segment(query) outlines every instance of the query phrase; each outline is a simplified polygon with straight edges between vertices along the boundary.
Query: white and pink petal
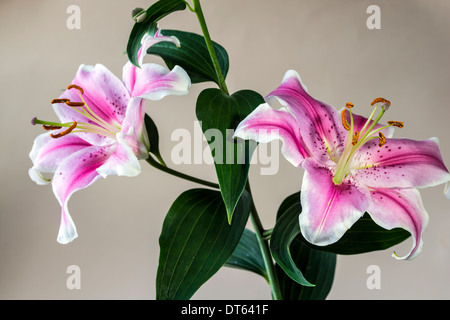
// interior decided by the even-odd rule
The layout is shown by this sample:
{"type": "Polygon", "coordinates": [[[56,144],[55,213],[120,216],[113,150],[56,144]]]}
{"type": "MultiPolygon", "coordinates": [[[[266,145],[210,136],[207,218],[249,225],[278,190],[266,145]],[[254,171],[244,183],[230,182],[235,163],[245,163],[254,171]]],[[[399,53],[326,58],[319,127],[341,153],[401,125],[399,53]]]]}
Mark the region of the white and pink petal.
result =
{"type": "Polygon", "coordinates": [[[132,148],[127,141],[127,136],[133,137],[134,134],[131,126],[129,133],[122,133],[124,132],[117,133],[117,143],[114,147],[114,151],[108,158],[101,166],[97,168],[97,173],[105,178],[110,175],[126,176],[131,177],[137,176],[141,172],[141,168],[138,160],[132,148]]]}
{"type": "Polygon", "coordinates": [[[352,169],[352,173],[356,179],[367,186],[379,188],[420,188],[439,185],[450,181],[450,175],[443,161],[439,148],[438,142],[436,138],[432,138],[424,141],[418,141],[406,139],[386,139],[386,144],[379,148],[377,140],[368,142],[358,151],[353,160],[352,169]]]}
{"type": "Polygon", "coordinates": [[[339,186],[333,183],[333,174],[330,169],[318,163],[313,158],[309,158],[304,161],[302,165],[305,170],[303,180],[301,196],[302,212],[299,218],[300,228],[301,232],[305,239],[315,245],[324,246],[334,243],[340,239],[349,228],[358,220],[359,220],[370,206],[370,196],[367,189],[350,180],[344,180],[339,186]]]}
{"type": "Polygon", "coordinates": [[[444,189],[444,194],[448,200],[449,198],[450,200],[450,182],[447,182],[444,189]]]}
{"type": "Polygon", "coordinates": [[[301,136],[296,119],[284,108],[277,110],[272,109],[266,102],[259,106],[240,123],[236,129],[234,136],[243,139],[256,141],[262,143],[268,143],[276,139],[280,139],[283,143],[281,150],[284,157],[295,166],[299,166],[305,158],[309,157],[310,153],[306,148],[301,136]]]}
{"type": "MultiPolygon", "coordinates": [[[[78,70],[72,82],[72,83],[81,87],[85,93],[81,95],[91,110],[103,120],[112,125],[119,126],[123,121],[130,96],[122,81],[104,66],[99,63],[94,66],[88,65],[81,65],[78,70]]],[[[70,108],[64,103],[59,103],[54,105],[55,111],[62,122],[87,122],[91,123],[91,121],[77,112],[75,108],[70,108]]],[[[82,102],[78,89],[71,89],[65,91],[60,98],[67,98],[74,102],[82,102]]]]}
{"type": "Polygon", "coordinates": [[[33,166],[29,171],[30,178],[38,184],[46,184],[50,182],[50,179],[46,178],[41,174],[46,173],[54,173],[61,162],[74,153],[80,150],[91,146],[91,144],[75,135],[68,135],[55,139],[50,136],[48,132],[39,135],[35,140],[31,151],[29,155],[32,161],[33,166]]]}
{"type": "Polygon", "coordinates": [[[306,145],[312,154],[317,160],[326,165],[333,165],[332,155],[337,154],[336,150],[342,150],[345,144],[347,135],[339,115],[333,107],[315,99],[307,93],[299,75],[296,71],[290,70],[285,74],[281,85],[267,96],[266,99],[272,105],[274,101],[278,101],[289,110],[290,113],[296,118],[301,134],[306,145]]]}
{"type": "Polygon", "coordinates": [[[414,258],[421,252],[423,244],[422,236],[429,219],[428,214],[423,205],[419,191],[413,188],[403,189],[393,189],[380,188],[371,190],[372,204],[368,210],[368,212],[374,221],[376,223],[382,227],[389,230],[396,228],[402,228],[412,234],[412,247],[409,253],[401,257],[394,252],[393,256],[398,259],[410,260],[414,258]]]}
{"type": "Polygon", "coordinates": [[[147,33],[145,34],[141,40],[141,47],[139,51],[138,52],[138,62],[141,67],[143,63],[143,59],[147,53],[147,50],[152,46],[160,42],[170,42],[174,44],[175,46],[180,47],[181,45],[179,39],[174,36],[165,36],[161,34],[160,29],[157,29],[156,33],[153,36],[147,33]]]}
{"type": "Polygon", "coordinates": [[[101,177],[96,170],[104,164],[114,150],[110,147],[104,147],[92,146],[82,149],[65,158],[56,169],[52,183],[52,189],[62,208],[61,215],[61,222],[57,240],[60,243],[65,244],[74,240],[77,236],[77,231],[69,212],[68,206],[68,202],[73,193],[79,190],[86,188],[91,185],[101,177]]]}
{"type": "Polygon", "coordinates": [[[143,64],[141,68],[137,68],[128,61],[123,68],[123,81],[131,97],[139,97],[151,100],[159,100],[168,95],[184,95],[188,93],[188,90],[191,84],[190,79],[186,71],[179,66],[176,66],[171,70],[158,64],[151,63],[143,64]]]}
{"type": "Polygon", "coordinates": [[[126,116],[122,125],[121,132],[125,133],[124,137],[127,142],[132,148],[134,152],[138,159],[145,159],[148,157],[150,146],[150,144],[145,124],[145,115],[144,100],[140,98],[131,98],[128,106],[126,116]]]}

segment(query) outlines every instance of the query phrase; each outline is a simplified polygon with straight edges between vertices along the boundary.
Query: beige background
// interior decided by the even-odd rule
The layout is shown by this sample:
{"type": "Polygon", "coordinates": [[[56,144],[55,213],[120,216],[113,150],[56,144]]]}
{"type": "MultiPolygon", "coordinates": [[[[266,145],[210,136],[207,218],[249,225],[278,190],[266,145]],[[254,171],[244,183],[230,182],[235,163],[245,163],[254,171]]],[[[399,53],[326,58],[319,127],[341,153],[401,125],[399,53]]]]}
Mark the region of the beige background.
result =
{"type": "MultiPolygon", "coordinates": [[[[85,0],[66,1],[60,0],[0,0],[0,37],[1,89],[0,166],[1,178],[0,209],[0,299],[154,299],[156,274],[159,250],[158,239],[164,216],[174,199],[182,192],[197,185],[160,173],[142,161],[143,173],[135,178],[109,177],[74,195],[70,202],[70,209],[79,231],[79,238],[67,246],[56,243],[60,208],[50,188],[38,186],[28,178],[27,170],[32,165],[28,157],[33,140],[42,131],[28,123],[32,117],[55,119],[50,103],[71,80],[80,64],[102,63],[120,77],[127,56],[122,55],[132,26],[130,11],[135,7],[148,7],[153,1],[85,0]],[[81,30],[66,29],[66,9],[72,3],[81,7],[81,30]],[[68,290],[66,267],[75,264],[81,267],[81,290],[68,290]]],[[[397,131],[397,136],[424,139],[434,136],[440,137],[443,158],[450,165],[449,123],[450,79],[450,3],[445,0],[399,0],[395,1],[327,0],[280,1],[258,0],[203,0],[203,6],[212,36],[229,51],[231,65],[227,82],[231,92],[247,88],[266,94],[278,86],[286,70],[297,69],[312,95],[339,108],[351,100],[357,107],[357,112],[368,116],[371,99],[382,95],[393,102],[388,119],[405,121],[407,127],[397,131]],[[367,8],[371,3],[381,6],[381,30],[367,30],[367,8]]],[[[339,256],[334,285],[328,299],[450,299],[450,202],[444,198],[440,186],[423,190],[423,201],[430,214],[430,222],[424,236],[423,254],[411,262],[398,261],[390,257],[393,249],[363,255],[339,256]],[[367,267],[374,264],[381,268],[381,290],[369,290],[366,285],[367,267]]],[[[276,210],[282,199],[300,189],[302,172],[281,158],[280,170],[277,176],[260,176],[258,166],[252,167],[250,177],[265,228],[272,227],[276,210]]],[[[192,86],[190,96],[169,97],[159,102],[147,104],[147,109],[159,127],[163,154],[170,164],[170,153],[175,143],[170,141],[171,132],[179,127],[193,131],[195,99],[201,90],[214,84],[192,86]]],[[[248,272],[223,268],[194,295],[193,299],[270,299],[270,293],[263,279],[248,272]]],[[[200,32],[195,16],[187,10],[164,19],[160,27],[200,32]]],[[[206,165],[181,165],[176,169],[214,181],[214,167],[206,165]]],[[[408,241],[394,248],[401,254],[410,248],[408,241]]],[[[162,62],[158,58],[150,57],[145,61],[162,62]]]]}

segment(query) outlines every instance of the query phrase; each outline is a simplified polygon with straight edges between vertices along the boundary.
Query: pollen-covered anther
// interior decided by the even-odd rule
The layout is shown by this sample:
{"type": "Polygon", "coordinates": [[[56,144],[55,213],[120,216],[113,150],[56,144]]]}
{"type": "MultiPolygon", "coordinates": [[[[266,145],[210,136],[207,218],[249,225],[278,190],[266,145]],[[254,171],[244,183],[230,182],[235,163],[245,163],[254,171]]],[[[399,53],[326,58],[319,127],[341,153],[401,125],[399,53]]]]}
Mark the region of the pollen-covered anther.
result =
{"type": "Polygon", "coordinates": [[[379,132],[379,146],[381,147],[386,144],[386,140],[384,134],[381,132],[379,132]]]}
{"type": "Polygon", "coordinates": [[[68,99],[63,98],[61,99],[55,99],[51,100],[51,104],[60,103],[65,103],[71,101],[68,99]]]}
{"type": "Polygon", "coordinates": [[[350,109],[354,107],[354,104],[350,102],[347,102],[346,105],[346,107],[350,109]]]}
{"type": "Polygon", "coordinates": [[[64,131],[57,134],[50,134],[51,137],[56,139],[66,135],[73,131],[76,127],[77,126],[77,122],[75,120],[74,122],[69,128],[64,131]]]}
{"type": "Polygon", "coordinates": [[[341,113],[342,123],[344,128],[348,131],[350,130],[350,124],[349,126],[346,116],[345,112],[346,114],[347,109],[343,109],[341,113]]]}
{"type": "Polygon", "coordinates": [[[396,127],[403,128],[404,126],[404,122],[396,121],[388,121],[388,124],[396,127]]]}
{"type": "Polygon", "coordinates": [[[377,103],[385,103],[389,106],[391,105],[390,101],[384,98],[380,97],[376,98],[372,101],[371,106],[372,106],[377,103]]]}
{"type": "Polygon", "coordinates": [[[84,92],[83,88],[77,85],[73,84],[70,85],[66,88],[69,90],[73,88],[79,90],[81,94],[84,94],[84,92]]]}
{"type": "Polygon", "coordinates": [[[355,131],[355,132],[352,138],[352,145],[356,145],[358,143],[359,137],[360,136],[359,131],[355,131]]]}
{"type": "Polygon", "coordinates": [[[62,128],[61,126],[51,125],[43,125],[43,127],[42,125],[43,129],[48,131],[53,130],[61,129],[62,128]]]}
{"type": "Polygon", "coordinates": [[[69,101],[64,102],[66,103],[66,105],[73,107],[81,107],[85,105],[85,103],[83,102],[73,102],[69,100],[69,101]]]}

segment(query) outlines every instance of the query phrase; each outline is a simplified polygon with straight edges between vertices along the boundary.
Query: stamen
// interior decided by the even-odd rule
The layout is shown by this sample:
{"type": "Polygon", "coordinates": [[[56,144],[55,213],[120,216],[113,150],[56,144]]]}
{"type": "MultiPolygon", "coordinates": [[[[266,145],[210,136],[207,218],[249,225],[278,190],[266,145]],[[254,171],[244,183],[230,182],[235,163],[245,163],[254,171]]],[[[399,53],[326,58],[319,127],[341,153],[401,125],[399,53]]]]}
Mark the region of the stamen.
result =
{"type": "Polygon", "coordinates": [[[341,114],[342,122],[343,125],[346,130],[348,131],[350,130],[350,126],[347,121],[345,113],[346,113],[347,109],[343,109],[341,114]]]}
{"type": "Polygon", "coordinates": [[[53,99],[51,102],[51,104],[60,103],[66,103],[70,101],[71,100],[67,99],[63,98],[64,99],[53,99]]]}
{"type": "Polygon", "coordinates": [[[357,131],[356,130],[352,138],[352,145],[356,145],[358,143],[359,137],[359,132],[357,131]]]}
{"type": "Polygon", "coordinates": [[[69,101],[64,102],[69,106],[74,107],[81,107],[85,105],[85,103],[83,102],[73,102],[69,100],[69,101]]]}
{"type": "Polygon", "coordinates": [[[403,128],[404,126],[404,122],[396,121],[388,121],[388,124],[396,127],[403,128]]]}
{"type": "Polygon", "coordinates": [[[74,122],[69,128],[64,131],[54,135],[55,134],[50,134],[51,137],[57,139],[55,138],[59,138],[68,134],[74,130],[76,128],[77,124],[77,123],[75,120],[74,122]]]}
{"type": "Polygon", "coordinates": [[[391,105],[390,101],[384,98],[380,97],[377,98],[372,101],[371,106],[372,106],[377,103],[386,103],[390,106],[391,105]]]}
{"type": "Polygon", "coordinates": [[[384,134],[381,132],[379,132],[379,146],[381,147],[386,144],[386,142],[384,134]]]}
{"type": "Polygon", "coordinates": [[[346,105],[346,107],[350,109],[354,107],[354,104],[350,102],[347,102],[346,105]]]}
{"type": "Polygon", "coordinates": [[[55,130],[63,128],[61,126],[49,125],[43,125],[43,129],[48,131],[51,130],[55,130]]]}
{"type": "Polygon", "coordinates": [[[69,90],[73,88],[79,90],[81,94],[85,94],[84,93],[83,87],[82,89],[80,86],[73,84],[70,85],[66,88],[69,90]]]}

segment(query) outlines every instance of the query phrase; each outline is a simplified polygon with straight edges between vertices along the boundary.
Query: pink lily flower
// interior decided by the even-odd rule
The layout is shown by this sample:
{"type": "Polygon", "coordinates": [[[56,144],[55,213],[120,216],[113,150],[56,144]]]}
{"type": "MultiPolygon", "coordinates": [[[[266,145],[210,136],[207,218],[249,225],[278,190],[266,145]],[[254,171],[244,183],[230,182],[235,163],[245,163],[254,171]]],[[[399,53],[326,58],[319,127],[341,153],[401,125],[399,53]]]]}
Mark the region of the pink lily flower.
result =
{"type": "Polygon", "coordinates": [[[266,143],[278,138],[283,141],[281,152],[289,162],[305,170],[301,195],[302,212],[299,218],[301,233],[308,242],[324,247],[337,241],[367,211],[376,223],[386,229],[403,228],[412,234],[413,242],[411,251],[403,257],[393,256],[399,259],[412,259],[420,252],[423,244],[422,235],[428,221],[428,216],[417,189],[442,184],[450,181],[450,175],[442,159],[436,138],[420,141],[392,138],[395,127],[403,127],[403,122],[389,121],[387,125],[382,125],[378,122],[391,104],[388,100],[381,98],[374,99],[372,113],[368,119],[352,113],[353,104],[349,103],[339,113],[332,107],[311,97],[306,91],[297,72],[291,70],[286,73],[281,85],[266,97],[267,103],[261,105],[240,123],[234,136],[266,143]],[[277,101],[283,106],[275,110],[270,105],[277,101]]]}
{"type": "Polygon", "coordinates": [[[178,65],[171,71],[161,65],[149,63],[141,64],[148,46],[160,41],[171,41],[179,45],[178,40],[167,37],[144,37],[141,49],[138,56],[141,68],[137,68],[128,61],[123,68],[123,82],[101,64],[93,66],[81,65],[68,89],[57,99],[52,100],[54,110],[60,122],[50,122],[34,118],[31,123],[43,125],[44,129],[53,131],[39,135],[35,140],[30,155],[33,165],[29,172],[31,179],[40,185],[52,183],[53,191],[62,208],[60,225],[57,241],[63,244],[73,241],[77,236],[77,231],[68,209],[68,202],[73,193],[91,185],[101,177],[105,178],[109,175],[136,176],[142,171],[138,159],[146,159],[149,155],[149,142],[144,122],[145,111],[143,99],[158,100],[167,95],[187,95],[190,84],[190,79],[185,71],[178,65]],[[52,179],[43,177],[45,173],[54,175],[52,179]]]}

